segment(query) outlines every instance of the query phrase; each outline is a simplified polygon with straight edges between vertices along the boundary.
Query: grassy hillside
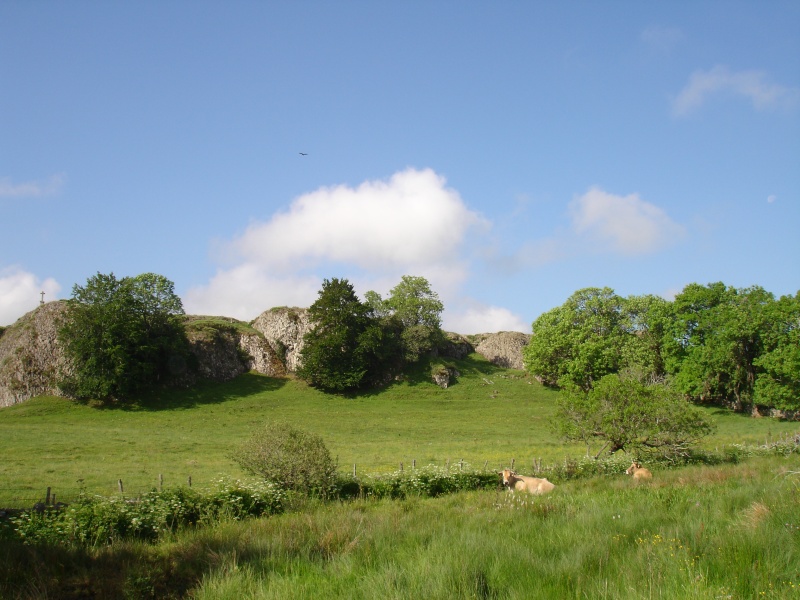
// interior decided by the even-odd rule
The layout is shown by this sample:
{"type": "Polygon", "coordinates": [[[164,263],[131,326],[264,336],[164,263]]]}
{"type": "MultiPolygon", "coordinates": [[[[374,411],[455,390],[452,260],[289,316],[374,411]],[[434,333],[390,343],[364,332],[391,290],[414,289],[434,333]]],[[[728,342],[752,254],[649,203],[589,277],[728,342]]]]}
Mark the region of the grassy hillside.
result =
{"type": "MultiPolygon", "coordinates": [[[[430,382],[426,366],[407,381],[397,382],[378,392],[345,397],[325,395],[294,379],[276,379],[248,373],[226,384],[207,384],[191,390],[160,393],[131,406],[97,408],[47,396],[0,410],[0,505],[27,505],[42,498],[48,485],[63,500],[75,495],[81,487],[96,493],[114,493],[121,478],[128,494],[156,487],[161,473],[167,486],[185,484],[190,475],[195,486],[204,486],[222,474],[242,476],[228,453],[257,427],[270,419],[284,419],[322,436],[345,472],[356,462],[359,473],[396,469],[400,462],[421,464],[465,461],[480,468],[487,460],[491,468],[507,465],[514,457],[518,470],[525,473],[534,458],[546,463],[584,454],[585,448],[563,444],[549,429],[557,394],[529,379],[523,372],[497,368],[475,354],[455,363],[462,375],[456,384],[444,390],[430,382]]],[[[797,424],[749,417],[708,408],[720,429],[706,444],[711,448],[730,443],[758,443],[798,429],[797,424]]]]}

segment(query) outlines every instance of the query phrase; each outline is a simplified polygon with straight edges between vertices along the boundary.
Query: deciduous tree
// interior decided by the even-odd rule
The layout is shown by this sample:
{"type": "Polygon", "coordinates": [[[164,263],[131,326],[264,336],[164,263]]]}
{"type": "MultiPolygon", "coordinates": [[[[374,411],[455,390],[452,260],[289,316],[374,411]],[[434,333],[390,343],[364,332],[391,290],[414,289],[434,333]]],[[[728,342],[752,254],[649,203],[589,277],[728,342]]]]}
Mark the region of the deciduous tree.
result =
{"type": "Polygon", "coordinates": [[[96,399],[102,401],[125,398],[167,380],[177,371],[183,371],[188,354],[188,346],[181,320],[183,309],[180,298],[175,295],[172,282],[160,275],[147,273],[134,277],[116,278],[113,273],[107,275],[99,273],[87,280],[86,286],[74,286],[64,323],[59,332],[59,336],[71,365],[71,374],[61,382],[62,389],[71,396],[81,399],[96,399]]]}
{"type": "Polygon", "coordinates": [[[586,391],[573,384],[563,388],[557,404],[556,429],[565,439],[585,443],[588,448],[599,445],[598,457],[604,452],[613,453],[620,450],[636,453],[654,452],[673,457],[685,455],[694,444],[713,431],[713,426],[696,407],[687,402],[680,394],[663,384],[647,385],[634,379],[623,378],[616,374],[610,374],[597,381],[591,390],[586,391]]]}

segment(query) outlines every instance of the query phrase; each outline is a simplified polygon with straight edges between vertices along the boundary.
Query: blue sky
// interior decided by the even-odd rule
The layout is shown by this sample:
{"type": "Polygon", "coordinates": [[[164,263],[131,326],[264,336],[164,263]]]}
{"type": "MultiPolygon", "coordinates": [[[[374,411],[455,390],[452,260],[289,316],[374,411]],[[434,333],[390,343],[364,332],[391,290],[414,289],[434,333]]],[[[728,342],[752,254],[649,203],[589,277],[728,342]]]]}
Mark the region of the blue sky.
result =
{"type": "Polygon", "coordinates": [[[444,327],[462,333],[530,329],[531,321],[586,286],[609,286],[622,296],[655,294],[670,298],[687,284],[720,281],[736,287],[759,285],[779,296],[800,290],[800,2],[457,2],[453,1],[367,2],[67,2],[0,2],[0,325],[9,325],[44,299],[66,298],[96,272],[127,276],[153,271],[172,279],[188,313],[224,315],[247,320],[274,306],[310,306],[326,277],[348,278],[360,294],[372,289],[385,295],[405,274],[425,276],[445,303],[444,327]]]}

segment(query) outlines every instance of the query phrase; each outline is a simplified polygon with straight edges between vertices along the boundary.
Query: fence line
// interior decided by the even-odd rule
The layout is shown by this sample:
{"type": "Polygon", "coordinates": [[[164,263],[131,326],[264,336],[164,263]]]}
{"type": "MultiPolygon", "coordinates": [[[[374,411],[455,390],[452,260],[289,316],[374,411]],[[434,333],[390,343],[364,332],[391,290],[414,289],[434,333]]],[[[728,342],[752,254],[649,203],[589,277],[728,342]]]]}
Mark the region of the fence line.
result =
{"type": "MultiPolygon", "coordinates": [[[[0,510],[5,509],[29,508],[38,505],[51,506],[56,504],[73,502],[83,494],[108,496],[137,497],[155,489],[160,491],[164,490],[165,480],[164,475],[160,473],[152,486],[142,483],[140,477],[135,479],[134,487],[126,484],[124,478],[117,478],[116,482],[101,489],[95,488],[90,489],[84,486],[76,487],[60,487],[44,485],[37,489],[30,487],[0,489],[0,510]]],[[[477,470],[480,463],[471,466],[463,457],[452,463],[449,458],[444,461],[445,470],[463,471],[468,465],[477,470]]],[[[368,467],[377,463],[352,463],[352,477],[357,478],[362,472],[364,464],[368,467]]],[[[532,475],[542,470],[542,458],[533,458],[530,464],[532,475]]],[[[510,464],[511,470],[515,468],[516,459],[512,456],[509,462],[499,462],[495,471],[500,471],[510,464]]],[[[193,487],[193,476],[189,475],[174,487],[184,486],[193,487]]],[[[411,471],[419,468],[417,459],[412,459],[410,463],[411,471]]],[[[402,473],[409,463],[401,461],[396,464],[402,473]]],[[[483,460],[481,471],[488,471],[490,460],[483,460]]],[[[375,474],[386,473],[385,469],[366,472],[375,474]]],[[[437,466],[437,461],[431,461],[422,466],[432,465],[437,466]]]]}

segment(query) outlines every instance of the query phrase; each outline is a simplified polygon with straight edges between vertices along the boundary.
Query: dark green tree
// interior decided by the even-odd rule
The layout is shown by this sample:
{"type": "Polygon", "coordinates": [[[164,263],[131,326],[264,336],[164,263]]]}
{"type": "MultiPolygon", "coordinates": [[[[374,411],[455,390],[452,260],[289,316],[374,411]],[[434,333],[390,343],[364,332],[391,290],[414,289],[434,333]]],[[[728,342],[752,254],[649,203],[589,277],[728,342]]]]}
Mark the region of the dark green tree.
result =
{"type": "Polygon", "coordinates": [[[302,363],[297,372],[300,377],[316,387],[335,392],[342,392],[363,387],[370,381],[369,373],[380,360],[382,332],[370,306],[359,300],[351,284],[345,279],[325,279],[316,300],[309,310],[310,319],[315,325],[314,329],[305,335],[302,355],[302,363]]]}
{"type": "Polygon", "coordinates": [[[185,369],[189,352],[181,317],[183,310],[180,298],[175,295],[173,283],[161,275],[150,273],[118,279],[112,274],[98,274],[87,280],[86,286],[75,285],[59,336],[71,368],[59,385],[69,395],[76,398],[101,400],[124,399],[168,380],[185,369]]]}
{"type": "Polygon", "coordinates": [[[565,386],[558,401],[555,426],[558,433],[568,440],[583,442],[589,448],[594,444],[600,445],[596,458],[604,452],[613,453],[621,450],[638,454],[645,453],[657,453],[670,457],[685,456],[691,447],[713,431],[713,426],[696,407],[687,402],[680,394],[664,384],[645,384],[635,379],[623,378],[616,374],[610,374],[597,381],[591,390],[586,391],[573,384],[565,386]]]}

